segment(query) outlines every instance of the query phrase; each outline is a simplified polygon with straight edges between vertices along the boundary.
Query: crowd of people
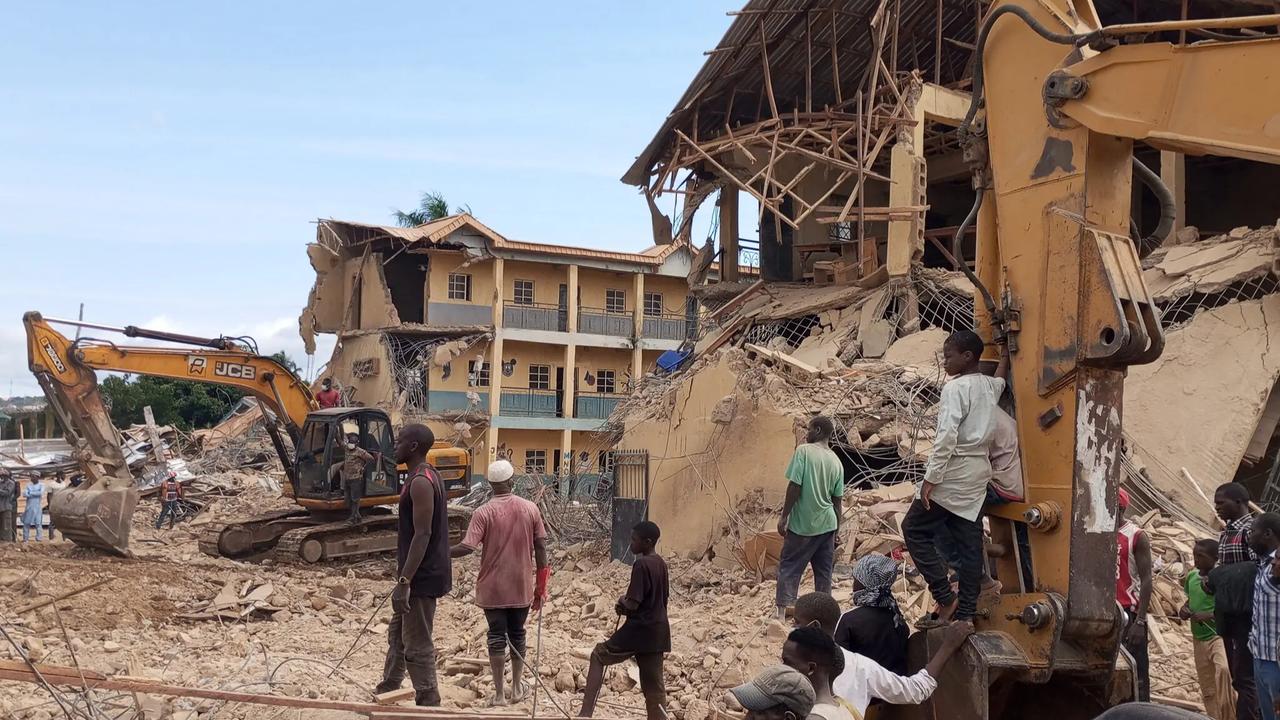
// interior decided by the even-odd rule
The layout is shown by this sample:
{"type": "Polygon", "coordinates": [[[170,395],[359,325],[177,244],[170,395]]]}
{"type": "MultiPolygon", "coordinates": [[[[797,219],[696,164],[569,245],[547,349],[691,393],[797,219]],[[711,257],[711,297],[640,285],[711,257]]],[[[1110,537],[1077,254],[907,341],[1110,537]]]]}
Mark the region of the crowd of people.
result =
{"type": "Polygon", "coordinates": [[[49,481],[37,473],[22,482],[5,468],[0,468],[0,542],[17,542],[20,527],[22,542],[55,540],[55,529],[51,521],[45,522],[45,516],[53,494],[71,486],[61,473],[49,481]],[[18,507],[20,496],[25,504],[20,514],[18,507]]]}

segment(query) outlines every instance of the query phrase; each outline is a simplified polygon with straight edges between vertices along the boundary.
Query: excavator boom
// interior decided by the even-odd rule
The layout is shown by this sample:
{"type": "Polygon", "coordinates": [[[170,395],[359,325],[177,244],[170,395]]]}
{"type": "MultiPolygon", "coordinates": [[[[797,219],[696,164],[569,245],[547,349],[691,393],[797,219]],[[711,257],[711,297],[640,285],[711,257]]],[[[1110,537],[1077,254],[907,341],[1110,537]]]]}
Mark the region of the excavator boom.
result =
{"type": "MultiPolygon", "coordinates": [[[[53,328],[38,312],[27,312],[23,319],[27,335],[29,365],[73,446],[87,481],[79,487],[55,494],[50,501],[50,516],[60,531],[77,544],[127,555],[131,518],[139,497],[121,447],[121,438],[112,423],[99,390],[95,369],[186,379],[236,387],[256,397],[279,418],[296,443],[302,423],[316,404],[306,384],[272,358],[257,356],[224,339],[210,340],[130,328],[118,329],[127,336],[169,340],[205,346],[199,350],[129,347],[88,339],[72,341],[53,328]]],[[[276,449],[291,480],[294,473],[292,459],[275,425],[266,423],[276,449]]]]}

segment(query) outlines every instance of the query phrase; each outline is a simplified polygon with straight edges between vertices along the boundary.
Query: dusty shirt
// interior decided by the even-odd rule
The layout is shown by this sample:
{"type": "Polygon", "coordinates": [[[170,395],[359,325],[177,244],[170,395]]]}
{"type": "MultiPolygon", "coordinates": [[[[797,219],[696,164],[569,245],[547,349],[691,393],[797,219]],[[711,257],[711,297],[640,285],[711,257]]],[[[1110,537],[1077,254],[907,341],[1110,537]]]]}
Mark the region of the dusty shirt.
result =
{"type": "Polygon", "coordinates": [[[667,607],[669,595],[668,569],[664,560],[656,554],[638,556],[632,566],[631,581],[624,598],[637,603],[637,609],[626,614],[626,620],[607,642],[613,649],[634,652],[638,654],[671,652],[671,644],[667,607]]]}
{"type": "Polygon", "coordinates": [[[925,481],[937,485],[932,494],[932,501],[958,516],[974,522],[980,514],[986,497],[987,485],[992,476],[989,452],[996,419],[995,413],[1000,412],[997,402],[1005,387],[1005,380],[975,373],[960,376],[946,383],[941,394],[934,447],[926,464],[925,481]]]}
{"type": "Polygon", "coordinates": [[[534,541],[545,537],[545,530],[541,516],[536,504],[518,496],[508,494],[494,497],[478,509],[472,517],[462,544],[474,550],[482,549],[479,571],[475,588],[475,605],[486,609],[530,607],[533,599],[534,564],[533,559],[534,541]]]}
{"type": "Polygon", "coordinates": [[[343,482],[348,482],[362,479],[368,463],[373,461],[373,456],[362,448],[358,447],[347,451],[341,465],[340,476],[343,482]]]}
{"type": "Polygon", "coordinates": [[[335,388],[327,391],[321,390],[316,396],[317,403],[321,409],[338,407],[341,400],[341,395],[335,388]]]}
{"type": "Polygon", "coordinates": [[[1010,415],[998,407],[994,414],[994,425],[991,439],[989,456],[991,465],[992,477],[991,482],[997,493],[1006,500],[1021,502],[1025,496],[1024,480],[1021,466],[1016,423],[1010,415]]]}
{"type": "Polygon", "coordinates": [[[937,681],[924,669],[910,676],[899,675],[891,672],[863,655],[848,652],[842,648],[845,662],[845,671],[833,681],[833,688],[836,695],[848,701],[863,716],[872,698],[878,698],[890,704],[917,705],[928,699],[937,687],[937,681]]]}
{"type": "Polygon", "coordinates": [[[816,536],[835,531],[838,525],[832,497],[842,497],[844,490],[843,466],[834,452],[826,447],[811,443],[799,445],[795,451],[785,474],[789,482],[800,486],[800,495],[789,514],[787,531],[804,536],[816,536]]]}

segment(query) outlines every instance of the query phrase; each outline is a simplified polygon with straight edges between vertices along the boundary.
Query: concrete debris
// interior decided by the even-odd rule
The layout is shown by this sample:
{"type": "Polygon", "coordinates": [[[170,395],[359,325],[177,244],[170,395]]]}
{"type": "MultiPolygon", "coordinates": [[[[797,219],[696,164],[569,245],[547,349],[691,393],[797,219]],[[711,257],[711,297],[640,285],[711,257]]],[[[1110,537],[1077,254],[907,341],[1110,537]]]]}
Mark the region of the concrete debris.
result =
{"type": "Polygon", "coordinates": [[[1161,248],[1152,253],[1144,262],[1143,279],[1156,302],[1166,302],[1195,293],[1206,294],[1219,292],[1236,283],[1265,276],[1271,273],[1276,259],[1277,230],[1274,226],[1259,229],[1237,228],[1227,234],[1161,248]]]}
{"type": "Polygon", "coordinates": [[[181,614],[176,617],[191,620],[201,620],[216,619],[233,621],[246,620],[252,616],[267,617],[283,608],[273,606],[267,603],[276,590],[271,582],[256,583],[250,579],[243,582],[227,581],[215,597],[199,611],[181,614]]]}

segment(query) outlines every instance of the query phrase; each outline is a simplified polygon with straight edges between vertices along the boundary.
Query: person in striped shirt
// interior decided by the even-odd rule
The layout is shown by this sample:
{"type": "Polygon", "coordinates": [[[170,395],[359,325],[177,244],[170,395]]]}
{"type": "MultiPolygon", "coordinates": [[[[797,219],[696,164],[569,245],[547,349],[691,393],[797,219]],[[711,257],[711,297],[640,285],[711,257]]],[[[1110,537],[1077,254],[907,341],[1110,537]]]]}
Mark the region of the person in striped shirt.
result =
{"type": "Polygon", "coordinates": [[[1280,513],[1268,512],[1257,516],[1254,520],[1248,536],[1249,545],[1259,559],[1258,569],[1254,585],[1252,624],[1248,645],[1254,660],[1254,674],[1261,717],[1265,720],[1276,720],[1277,706],[1280,702],[1280,552],[1280,513]]]}

